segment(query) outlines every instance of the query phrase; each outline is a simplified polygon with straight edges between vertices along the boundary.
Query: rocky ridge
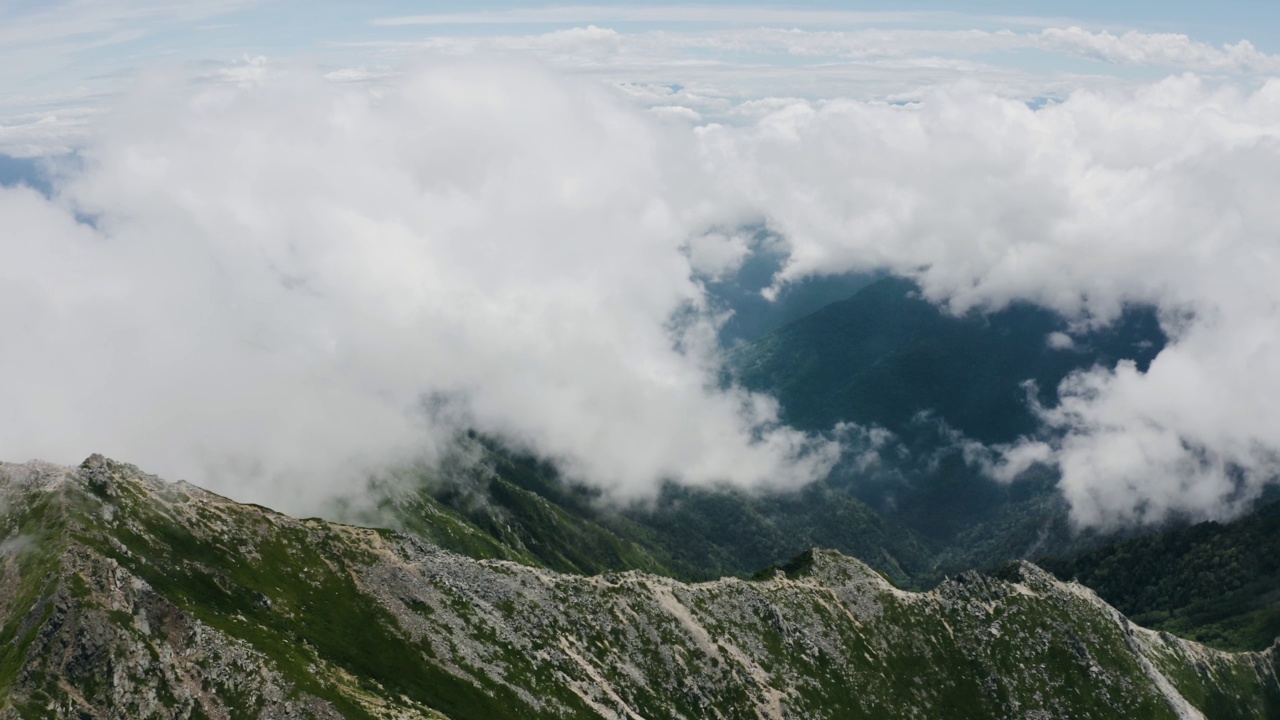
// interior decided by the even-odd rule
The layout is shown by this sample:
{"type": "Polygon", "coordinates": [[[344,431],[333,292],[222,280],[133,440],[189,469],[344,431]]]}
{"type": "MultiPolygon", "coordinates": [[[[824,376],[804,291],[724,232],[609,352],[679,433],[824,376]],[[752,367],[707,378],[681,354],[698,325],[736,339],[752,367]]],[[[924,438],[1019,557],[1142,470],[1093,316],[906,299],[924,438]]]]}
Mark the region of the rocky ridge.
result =
{"type": "Polygon", "coordinates": [[[692,584],[634,571],[580,577],[507,561],[470,559],[406,534],[293,518],[150,475],[96,455],[75,469],[44,464],[0,465],[0,685],[6,699],[0,717],[155,718],[541,718],[949,718],[1233,718],[1280,717],[1275,651],[1231,654],[1135,626],[1090,591],[1021,562],[995,577],[967,572],[926,593],[903,592],[858,560],[815,549],[753,580],[729,579],[692,584]]]}

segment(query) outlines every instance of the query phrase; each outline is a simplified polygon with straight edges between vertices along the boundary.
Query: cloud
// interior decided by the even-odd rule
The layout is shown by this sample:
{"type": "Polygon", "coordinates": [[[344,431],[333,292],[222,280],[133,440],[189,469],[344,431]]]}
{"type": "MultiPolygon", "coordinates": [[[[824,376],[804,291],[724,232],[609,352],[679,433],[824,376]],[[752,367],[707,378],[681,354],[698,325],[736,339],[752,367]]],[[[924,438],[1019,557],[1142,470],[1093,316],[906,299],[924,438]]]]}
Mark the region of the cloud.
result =
{"type": "MultiPolygon", "coordinates": [[[[915,16],[913,21],[872,26],[851,20],[822,30],[823,24],[787,22],[773,10],[758,23],[746,23],[724,8],[692,9],[719,18],[699,28],[682,25],[674,18],[685,11],[679,8],[663,28],[635,27],[610,14],[592,15],[598,8],[557,8],[464,16],[476,22],[485,17],[519,17],[534,25],[503,24],[503,34],[456,33],[438,16],[429,16],[430,35],[423,38],[331,43],[333,48],[351,52],[381,52],[406,57],[423,51],[452,56],[486,53],[533,57],[562,72],[584,75],[634,90],[652,88],[655,92],[634,92],[636,100],[666,112],[683,111],[709,121],[734,123],[775,97],[791,96],[810,100],[840,98],[917,101],[933,89],[975,79],[998,95],[1032,101],[1063,98],[1082,86],[1100,89],[1150,82],[1164,73],[1186,71],[1217,75],[1249,77],[1280,71],[1280,57],[1262,52],[1245,40],[1217,47],[1181,34],[1131,31],[1118,34],[1071,25],[1044,27],[1057,21],[1042,19],[1033,31],[1010,21],[994,26],[989,19],[931,14],[915,16]],[[584,23],[548,31],[535,18],[552,23],[584,23]],[[616,28],[590,24],[608,21],[624,23],[616,28]]],[[[659,15],[667,10],[647,8],[642,11],[659,15]]]]}
{"type": "Polygon", "coordinates": [[[0,190],[0,324],[11,348],[0,357],[0,456],[74,462],[97,450],[246,499],[304,513],[383,463],[432,454],[462,423],[555,458],[567,471],[625,497],[646,494],[661,480],[785,488],[817,478],[836,460],[837,446],[778,425],[778,405],[768,397],[718,385],[715,329],[689,256],[718,267],[734,263],[735,247],[686,249],[709,228],[703,175],[692,162],[694,137],[687,125],[660,122],[604,89],[518,66],[438,62],[406,73],[383,93],[322,81],[319,71],[256,72],[251,82],[188,89],[157,79],[124,101],[83,154],[85,170],[59,178],[53,200],[19,187],[0,190]]]}
{"type": "Polygon", "coordinates": [[[1047,346],[1056,350],[1070,350],[1075,348],[1075,341],[1069,334],[1061,332],[1053,332],[1048,335],[1046,339],[1047,346]]]}
{"type": "Polygon", "coordinates": [[[369,22],[374,26],[439,25],[485,25],[585,23],[615,22],[628,23],[722,23],[754,25],[832,25],[911,22],[934,18],[954,17],[946,13],[930,12],[869,12],[803,9],[780,9],[746,5],[713,7],[709,6],[670,6],[650,7],[607,5],[581,5],[471,12],[457,12],[375,18],[369,22]]]}
{"type": "Polygon", "coordinates": [[[1055,309],[1083,327],[1111,321],[1128,302],[1157,305],[1170,343],[1144,374],[1129,364],[1077,373],[1060,388],[1061,406],[1040,409],[1047,429],[988,464],[1006,479],[1031,461],[1050,461],[1062,468],[1062,487],[1077,523],[1097,525],[1158,521],[1174,513],[1201,519],[1235,514],[1277,477],[1280,445],[1280,305],[1275,238],[1280,212],[1273,200],[1280,187],[1280,80],[1250,91],[1182,75],[1131,91],[1082,91],[1037,110],[969,84],[940,89],[909,105],[848,101],[791,104],[746,127],[710,126],[699,130],[703,161],[717,167],[718,185],[756,209],[790,246],[789,262],[774,281],[779,285],[810,275],[885,268],[919,280],[927,297],[953,310],[995,309],[1021,299],[1055,309]]]}
{"type": "Polygon", "coordinates": [[[0,357],[0,456],[73,461],[99,450],[245,498],[300,511],[382,462],[423,455],[466,424],[552,457],[571,473],[626,497],[648,493],[660,479],[788,488],[822,476],[839,448],[781,425],[772,398],[718,385],[717,318],[700,283],[738,267],[752,247],[734,230],[764,222],[788,255],[773,289],[808,276],[884,269],[916,279],[929,299],[957,312],[1029,301],[1060,311],[1081,329],[1111,321],[1129,302],[1156,305],[1170,342],[1144,374],[1129,364],[1078,373],[1060,387],[1061,405],[1040,409],[1044,432],[1007,448],[970,448],[970,460],[1006,481],[1034,463],[1056,463],[1076,522],[1095,525],[1158,521],[1169,514],[1223,518],[1245,507],[1280,470],[1280,343],[1274,231],[1280,224],[1280,80],[1253,87],[1183,75],[1139,87],[1079,90],[1037,109],[972,81],[927,89],[911,102],[761,100],[731,126],[674,121],[636,106],[638,93],[665,107],[691,88],[640,84],[619,91],[516,63],[434,61],[368,85],[325,81],[320,71],[263,68],[247,83],[145,84],[100,126],[81,171],[60,177],[52,200],[18,187],[0,192],[0,325],[17,350],[0,357]]]}
{"type": "MultiPolygon", "coordinates": [[[[1260,51],[1247,40],[1216,47],[1183,34],[1130,31],[1118,35],[1069,25],[1019,33],[1009,29],[888,27],[828,30],[802,29],[786,23],[754,27],[719,26],[689,30],[674,29],[621,31],[590,25],[546,32],[499,35],[436,35],[408,45],[456,54],[475,50],[532,52],[560,67],[598,70],[611,67],[689,69],[707,65],[727,78],[747,71],[759,80],[780,72],[795,79],[818,64],[853,63],[870,67],[886,63],[923,65],[941,69],[952,67],[991,76],[1018,70],[1020,51],[1042,51],[1041,63],[1077,65],[1081,56],[1111,65],[1207,73],[1248,74],[1280,71],[1280,57],[1260,51]]],[[[1096,73],[1110,72],[1107,67],[1098,66],[1096,73]]],[[[907,78],[895,78],[901,86],[907,78]]]]}
{"type": "Polygon", "coordinates": [[[1063,97],[1076,87],[1151,81],[1156,72],[1184,71],[1245,76],[1280,72],[1280,59],[1243,40],[1215,47],[1182,34],[1096,30],[1056,18],[1014,18],[939,12],[858,12],[734,6],[670,7],[576,6],[433,14],[352,24],[352,9],[322,6],[302,15],[255,11],[253,0],[222,0],[195,6],[163,0],[114,0],[98,3],[66,2],[0,10],[0,69],[0,83],[14,92],[0,101],[0,152],[49,155],[70,152],[90,136],[68,113],[99,111],[114,103],[138,75],[164,63],[200,75],[196,82],[251,82],[263,56],[278,64],[295,61],[300,53],[326,69],[326,78],[338,82],[392,85],[398,66],[425,52],[464,57],[478,52],[514,56],[518,62],[534,59],[558,70],[634,87],[684,87],[660,104],[665,112],[724,122],[737,121],[736,107],[776,96],[914,100],[929,89],[967,79],[979,79],[1003,95],[1028,100],[1063,97]],[[243,34],[253,27],[269,28],[286,16],[290,27],[274,32],[243,34]],[[209,32],[211,19],[237,21],[223,27],[245,32],[209,32]],[[56,127],[33,127],[29,117],[51,118],[56,127]],[[480,25],[502,34],[479,32],[480,25]],[[235,56],[255,59],[236,64],[235,56]]]}
{"type": "Polygon", "coordinates": [[[1066,28],[1049,28],[1040,33],[1044,48],[1064,50],[1112,63],[1189,69],[1204,72],[1223,72],[1246,73],[1251,72],[1274,73],[1280,70],[1280,58],[1259,51],[1249,41],[1244,40],[1218,48],[1196,41],[1183,34],[1126,32],[1118,36],[1108,32],[1091,32],[1075,26],[1066,28]]]}
{"type": "Polygon", "coordinates": [[[65,106],[53,111],[45,111],[6,117],[0,124],[0,153],[18,157],[29,157],[70,154],[88,135],[93,125],[103,114],[100,110],[90,107],[65,106]]]}
{"type": "Polygon", "coordinates": [[[691,268],[695,274],[701,275],[715,281],[737,271],[752,252],[750,245],[751,239],[742,233],[726,234],[715,232],[711,232],[690,238],[686,246],[691,268]]]}

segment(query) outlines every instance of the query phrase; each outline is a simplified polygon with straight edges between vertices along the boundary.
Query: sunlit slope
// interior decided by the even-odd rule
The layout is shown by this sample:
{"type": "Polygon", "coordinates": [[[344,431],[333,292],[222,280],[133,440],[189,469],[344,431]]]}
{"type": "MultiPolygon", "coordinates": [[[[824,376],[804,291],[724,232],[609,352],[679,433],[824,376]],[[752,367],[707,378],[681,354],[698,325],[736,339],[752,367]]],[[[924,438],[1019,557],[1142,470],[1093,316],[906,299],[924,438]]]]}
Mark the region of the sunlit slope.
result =
{"type": "Polygon", "coordinates": [[[1059,582],[1030,565],[1012,566],[999,578],[966,573],[925,594],[898,591],[866,565],[835,553],[815,550],[754,580],[729,579],[691,585],[637,571],[582,577],[509,562],[471,560],[406,535],[288,517],[142,474],[137,469],[95,456],[76,470],[38,464],[2,467],[4,540],[1,679],[7,717],[269,717],[364,718],[621,717],[970,718],[993,717],[1276,717],[1280,710],[1273,652],[1228,654],[1135,627],[1085,589],[1059,582]]]}

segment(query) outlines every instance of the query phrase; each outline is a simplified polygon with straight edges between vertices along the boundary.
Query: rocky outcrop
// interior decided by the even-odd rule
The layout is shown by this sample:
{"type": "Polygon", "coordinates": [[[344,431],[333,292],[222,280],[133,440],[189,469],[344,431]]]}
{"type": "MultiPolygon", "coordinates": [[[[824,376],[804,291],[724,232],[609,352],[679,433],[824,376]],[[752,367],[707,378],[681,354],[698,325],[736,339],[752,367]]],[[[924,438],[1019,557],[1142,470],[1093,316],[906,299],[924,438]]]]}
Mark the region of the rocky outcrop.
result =
{"type": "Polygon", "coordinates": [[[1054,579],[1028,563],[1011,567],[998,578],[967,572],[924,594],[900,591],[860,561],[817,549],[760,580],[725,579],[692,585],[634,571],[583,577],[510,562],[467,559],[407,535],[288,517],[145,475],[135,468],[94,456],[77,470],[45,465],[0,466],[0,528],[3,532],[0,673],[8,717],[163,718],[297,717],[905,718],[1280,717],[1274,652],[1227,654],[1134,626],[1089,591],[1054,579]]]}

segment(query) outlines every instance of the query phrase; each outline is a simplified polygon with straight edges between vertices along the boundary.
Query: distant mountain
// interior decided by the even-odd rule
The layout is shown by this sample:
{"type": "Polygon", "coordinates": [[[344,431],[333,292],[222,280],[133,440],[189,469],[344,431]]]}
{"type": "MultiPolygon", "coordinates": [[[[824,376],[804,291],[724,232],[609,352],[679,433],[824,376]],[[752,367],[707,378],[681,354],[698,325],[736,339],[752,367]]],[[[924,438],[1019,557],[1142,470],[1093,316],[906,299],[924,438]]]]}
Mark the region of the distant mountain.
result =
{"type": "Polygon", "coordinates": [[[1009,566],[997,577],[967,572],[926,593],[903,593],[861,562],[827,551],[810,551],[751,580],[728,579],[694,585],[635,571],[583,577],[507,561],[469,559],[405,534],[286,517],[253,505],[241,505],[186,484],[171,484],[96,455],[76,469],[40,464],[0,465],[0,718],[452,718],[807,718],[1280,718],[1276,649],[1233,655],[1137,627],[1081,586],[1061,583],[1028,563],[1009,566]]]}
{"type": "MultiPolygon", "coordinates": [[[[773,494],[666,486],[654,503],[624,508],[607,507],[590,488],[566,485],[550,463],[508,452],[497,443],[475,439],[458,457],[469,458],[386,485],[388,516],[365,516],[362,521],[392,523],[471,556],[532,560],[565,573],[639,568],[690,581],[745,574],[815,546],[831,547],[861,559],[904,586],[927,587],[956,572],[1049,553],[1070,554],[1095,546],[1098,536],[1073,532],[1052,470],[1039,467],[1011,486],[994,483],[966,464],[951,429],[985,441],[1006,441],[1036,429],[1021,383],[1035,380],[1044,403],[1055,402],[1057,385],[1071,370],[1130,358],[1144,368],[1165,342],[1152,311],[1133,308],[1111,328],[1077,337],[1073,349],[1050,348],[1048,335],[1068,329],[1065,322],[1049,311],[1023,305],[985,316],[952,317],[918,297],[914,284],[897,278],[866,279],[863,289],[734,351],[732,369],[744,384],[779,396],[789,422],[819,433],[844,420],[887,428],[897,435],[883,465],[867,469],[847,461],[831,478],[795,492],[773,494]],[[441,512],[457,525],[451,537],[416,528],[418,515],[440,528],[441,512]]],[[[764,282],[770,276],[744,268],[735,281],[741,288],[764,282]]]]}
{"type": "Polygon", "coordinates": [[[583,573],[638,569],[686,580],[706,580],[728,575],[743,576],[791,557],[814,545],[836,547],[861,559],[901,584],[930,568],[931,552],[913,533],[885,519],[853,496],[820,484],[785,494],[749,493],[732,489],[691,489],[668,484],[654,502],[620,507],[603,502],[597,491],[565,482],[551,464],[505,450],[500,444],[473,436],[460,438],[454,452],[436,467],[409,472],[376,484],[371,495],[381,499],[376,507],[357,512],[338,510],[334,514],[354,521],[396,527],[472,557],[510,559],[564,572],[583,573]]]}
{"type": "Polygon", "coordinates": [[[1041,561],[1060,578],[1076,579],[1097,591],[1099,595],[1139,622],[1225,648],[1236,649],[1269,647],[1280,634],[1280,502],[1273,502],[1230,524],[1207,522],[1110,544],[1073,559],[1046,559],[1041,561]]]}
{"type": "Polygon", "coordinates": [[[1112,326],[1075,338],[1072,348],[1051,347],[1049,335],[1068,331],[1068,323],[1052,311],[1020,303],[994,313],[951,316],[920,297],[914,282],[889,276],[872,283],[846,299],[828,305],[739,349],[732,360],[735,377],[746,386],[778,396],[787,422],[802,429],[824,432],[840,421],[879,426],[909,438],[929,438],[931,428],[916,421],[923,412],[982,443],[1010,442],[1037,429],[1026,400],[1025,381],[1035,381],[1041,403],[1056,404],[1058,385],[1071,371],[1130,359],[1143,371],[1166,343],[1153,308],[1131,308],[1112,326]]]}
{"type": "Polygon", "coordinates": [[[723,277],[703,280],[709,304],[718,311],[731,313],[720,329],[720,336],[723,346],[730,347],[749,342],[812,313],[831,303],[845,299],[876,280],[878,275],[863,273],[811,276],[787,284],[778,289],[776,296],[767,299],[762,293],[773,284],[774,277],[784,266],[787,255],[775,246],[776,239],[765,228],[747,229],[754,250],[736,271],[723,277]]]}
{"type": "Polygon", "coordinates": [[[1020,303],[995,313],[951,316],[920,297],[917,286],[907,280],[886,276],[855,293],[737,349],[731,357],[730,376],[747,387],[777,396],[786,422],[811,432],[824,432],[845,421],[892,431],[895,441],[881,456],[888,461],[881,467],[865,468],[853,457],[836,469],[827,484],[847,491],[928,540],[939,553],[939,568],[948,570],[1003,561],[1048,548],[1060,552],[1089,545],[1093,538],[1076,536],[1066,525],[1066,507],[1056,492],[1053,471],[1036,468],[1027,480],[1008,486],[991,482],[965,460],[958,440],[1003,444],[1036,432],[1039,425],[1028,401],[1027,381],[1033,382],[1040,403],[1055,405],[1059,383],[1073,371],[1130,359],[1143,371],[1167,342],[1152,308],[1130,307],[1112,326],[1067,337],[1068,323],[1052,311],[1020,303]]]}

